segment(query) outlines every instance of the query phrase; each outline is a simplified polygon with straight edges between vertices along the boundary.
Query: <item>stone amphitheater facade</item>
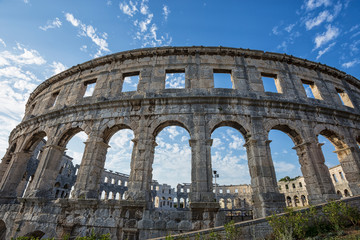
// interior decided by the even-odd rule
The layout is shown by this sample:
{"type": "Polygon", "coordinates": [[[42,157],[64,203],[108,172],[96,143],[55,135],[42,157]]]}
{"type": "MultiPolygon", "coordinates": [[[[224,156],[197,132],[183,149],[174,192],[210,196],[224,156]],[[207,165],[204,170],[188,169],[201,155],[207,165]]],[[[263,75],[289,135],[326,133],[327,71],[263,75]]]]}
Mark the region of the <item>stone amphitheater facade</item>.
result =
{"type": "Polygon", "coordinates": [[[311,205],[338,198],[331,180],[317,136],[321,134],[329,139],[333,144],[352,193],[359,196],[360,170],[360,81],[332,67],[287,55],[253,50],[221,47],[163,47],[122,52],[95,59],[73,67],[43,82],[30,95],[23,120],[10,134],[9,146],[0,166],[0,233],[8,239],[12,236],[30,235],[35,236],[60,237],[65,234],[80,235],[93,229],[100,233],[110,232],[114,239],[143,239],[166,234],[170,231],[179,232],[199,229],[223,224],[223,220],[218,211],[220,204],[214,201],[211,160],[211,133],[219,127],[226,126],[236,128],[244,137],[251,180],[254,217],[259,218],[281,210],[285,205],[284,195],[279,193],[267,134],[273,129],[283,131],[294,141],[311,205]],[[163,128],[174,125],[186,128],[191,138],[189,142],[192,154],[189,211],[165,217],[151,212],[151,192],[152,168],[156,136],[163,128]],[[99,188],[110,138],[120,129],[131,129],[135,135],[127,194],[123,201],[99,201],[99,188]],[[72,199],[54,199],[53,190],[65,148],[69,140],[81,130],[88,135],[83,156],[74,188],[72,199]],[[26,173],[26,164],[37,145],[46,135],[48,139],[33,179],[22,198],[17,189],[26,173]],[[165,85],[166,73],[185,73],[185,85],[184,89],[167,89],[165,85]],[[232,89],[214,88],[214,73],[226,73],[231,75],[232,89]],[[122,92],[125,77],[139,75],[137,90],[132,92],[122,92]],[[273,78],[278,92],[264,92],[263,77],[273,78]],[[92,96],[84,97],[87,86],[96,83],[92,96]],[[314,97],[308,97],[304,85],[310,88],[314,97]]]}

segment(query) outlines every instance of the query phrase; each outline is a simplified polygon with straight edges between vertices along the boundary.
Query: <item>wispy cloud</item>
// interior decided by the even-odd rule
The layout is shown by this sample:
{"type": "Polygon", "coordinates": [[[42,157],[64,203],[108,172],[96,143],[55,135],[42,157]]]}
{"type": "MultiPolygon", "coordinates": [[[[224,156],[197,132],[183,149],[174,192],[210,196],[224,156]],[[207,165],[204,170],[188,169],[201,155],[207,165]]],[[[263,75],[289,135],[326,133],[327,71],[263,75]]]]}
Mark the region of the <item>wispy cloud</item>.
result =
{"type": "Polygon", "coordinates": [[[138,10],[137,7],[137,3],[133,3],[132,1],[129,1],[129,3],[121,2],[119,5],[120,9],[123,13],[132,17],[138,10]]]}
{"type": "Polygon", "coordinates": [[[335,41],[334,43],[332,43],[327,47],[324,49],[319,51],[318,54],[316,58],[317,60],[324,54],[330,50],[336,43],[335,41]]]}
{"type": "Polygon", "coordinates": [[[331,5],[331,0],[306,0],[305,3],[306,10],[314,10],[316,8],[323,6],[327,7],[331,5]]]}
{"type": "Polygon", "coordinates": [[[53,67],[53,73],[56,74],[60,73],[61,72],[66,70],[68,68],[60,62],[53,61],[51,65],[50,65],[52,69],[53,67]]]}
{"type": "Polygon", "coordinates": [[[167,20],[170,13],[171,12],[168,6],[166,5],[164,5],[163,8],[163,13],[165,20],[167,20]]]}
{"type": "Polygon", "coordinates": [[[358,59],[354,59],[354,60],[347,62],[343,63],[342,66],[342,67],[347,68],[349,68],[354,67],[354,66],[359,64],[360,62],[360,60],[358,59]]]}
{"type": "Polygon", "coordinates": [[[35,50],[31,49],[30,50],[25,48],[20,44],[17,44],[16,50],[21,51],[21,53],[19,54],[15,54],[13,53],[8,51],[4,51],[0,53],[0,65],[9,65],[11,60],[12,64],[26,65],[33,65],[31,64],[37,65],[41,65],[46,63],[45,59],[35,50]]]}
{"type": "Polygon", "coordinates": [[[4,41],[0,38],[0,44],[4,46],[5,48],[6,46],[6,45],[4,41]]]}
{"type": "MultiPolygon", "coordinates": [[[[119,5],[121,12],[126,15],[133,19],[133,25],[136,27],[134,39],[142,42],[142,47],[146,47],[149,46],[153,47],[167,45],[171,43],[172,39],[166,34],[158,34],[158,28],[157,24],[153,22],[154,14],[150,10],[150,8],[148,4],[149,0],[139,0],[133,1],[122,1],[119,5]]],[[[166,19],[170,11],[167,6],[164,11],[165,4],[163,8],[163,13],[166,19]]]]}
{"type": "Polygon", "coordinates": [[[107,33],[103,33],[101,34],[97,33],[97,30],[91,25],[82,24],[80,20],[75,18],[71,13],[66,13],[65,16],[67,21],[69,22],[75,27],[79,28],[80,32],[80,35],[83,36],[89,37],[92,41],[97,47],[97,51],[93,56],[93,57],[97,57],[101,56],[105,52],[111,52],[108,48],[107,37],[107,33]]]}
{"type": "Polygon", "coordinates": [[[338,37],[338,36],[340,32],[339,28],[329,25],[326,28],[327,30],[321,34],[317,34],[317,35],[314,40],[315,46],[314,50],[315,49],[317,49],[321,47],[328,42],[333,40],[338,37]]]}
{"type": "Polygon", "coordinates": [[[53,20],[48,20],[46,25],[44,26],[40,26],[39,28],[44,31],[47,31],[48,29],[59,28],[61,27],[62,23],[59,19],[60,18],[56,18],[53,20]]]}

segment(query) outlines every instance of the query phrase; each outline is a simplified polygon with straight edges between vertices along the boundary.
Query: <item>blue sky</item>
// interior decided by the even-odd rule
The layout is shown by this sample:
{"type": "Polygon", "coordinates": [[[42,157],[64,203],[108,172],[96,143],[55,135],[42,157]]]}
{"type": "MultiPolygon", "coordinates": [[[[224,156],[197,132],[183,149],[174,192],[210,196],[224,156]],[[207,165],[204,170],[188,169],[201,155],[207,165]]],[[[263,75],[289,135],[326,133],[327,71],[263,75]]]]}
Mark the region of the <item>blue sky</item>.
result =
{"type": "MultiPolygon", "coordinates": [[[[97,57],[121,51],[145,47],[169,46],[191,46],[196,45],[237,47],[284,53],[322,63],[340,69],[360,79],[360,20],[359,16],[360,0],[315,0],[291,1],[287,0],[221,1],[133,0],[60,1],[30,0],[1,0],[0,5],[0,125],[0,155],[5,153],[9,133],[22,119],[25,103],[32,90],[45,79],[70,67],[97,57]]],[[[213,133],[214,145],[212,151],[214,168],[219,169],[221,177],[219,181],[225,184],[235,184],[249,182],[249,177],[245,177],[246,170],[246,153],[241,146],[243,140],[240,133],[225,127],[213,133]],[[225,167],[224,162],[230,166],[225,167]]],[[[181,171],[172,169],[177,162],[190,157],[187,132],[177,127],[165,128],[158,137],[154,167],[154,177],[161,182],[168,180],[171,173],[177,172],[179,182],[190,182],[189,168],[182,167],[181,171]]],[[[272,152],[278,178],[286,175],[295,176],[300,174],[295,151],[291,149],[293,144],[289,138],[283,134],[273,131],[270,135],[272,152]]],[[[132,132],[121,131],[112,138],[106,166],[127,173],[131,146],[132,132]]],[[[330,144],[323,139],[319,140],[326,143],[323,147],[328,165],[332,166],[337,163],[330,144]]],[[[81,158],[81,148],[73,146],[68,151],[77,159],[81,158]]],[[[86,137],[80,135],[69,144],[80,146],[86,137]]],[[[171,83],[173,87],[181,86],[182,80],[177,75],[171,83]]],[[[129,89],[131,90],[133,82],[129,79],[129,89]]]]}

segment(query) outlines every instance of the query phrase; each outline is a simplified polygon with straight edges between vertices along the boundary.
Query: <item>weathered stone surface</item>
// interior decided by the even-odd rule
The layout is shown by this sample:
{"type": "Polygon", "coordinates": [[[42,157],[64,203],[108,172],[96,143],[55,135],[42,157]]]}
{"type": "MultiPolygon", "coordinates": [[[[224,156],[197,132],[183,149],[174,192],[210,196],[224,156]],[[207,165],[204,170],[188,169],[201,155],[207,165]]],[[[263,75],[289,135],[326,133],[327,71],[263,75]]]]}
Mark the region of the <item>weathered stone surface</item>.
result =
{"type": "Polygon", "coordinates": [[[5,225],[7,238],[28,234],[31,229],[38,229],[49,237],[59,237],[65,234],[76,235],[85,233],[95,226],[98,232],[110,231],[114,238],[133,239],[146,236],[167,235],[166,224],[175,226],[172,221],[176,222],[180,231],[191,230],[193,222],[196,228],[220,223],[222,218],[217,211],[219,206],[214,204],[211,161],[211,134],[217,127],[226,126],[235,128],[244,136],[251,178],[252,198],[255,218],[264,217],[285,207],[284,197],[278,190],[268,137],[269,130],[275,129],[287,133],[294,143],[306,185],[310,203],[322,203],[337,196],[317,138],[320,134],[328,138],[334,145],[351,191],[354,195],[359,194],[360,170],[360,111],[360,82],[355,78],[333,68],[288,55],[250,50],[219,47],[165,47],[161,48],[135,50],[102,57],[73,67],[47,80],[38,86],[29,97],[23,121],[11,132],[8,149],[0,165],[0,219],[5,225]],[[164,128],[172,125],[180,126],[189,131],[192,161],[189,201],[191,212],[179,217],[159,214],[157,220],[144,213],[151,209],[151,195],[152,167],[156,135],[164,128]],[[134,133],[134,143],[126,201],[100,201],[100,187],[109,140],[113,134],[122,129],[131,129],[134,133]],[[72,199],[55,202],[54,187],[68,139],[83,130],[88,136],[72,199]],[[25,165],[37,145],[46,136],[48,140],[37,169],[23,199],[17,200],[23,194],[25,165]],[[185,72],[185,89],[165,89],[166,72],[181,71],[185,72]],[[219,72],[231,74],[233,87],[229,89],[214,88],[213,74],[219,72]],[[137,91],[122,93],[124,78],[138,74],[139,80],[137,91]],[[277,93],[264,91],[262,77],[273,77],[277,93]],[[162,230],[147,229],[139,230],[139,223],[141,219],[152,221],[162,230]],[[96,83],[93,96],[83,97],[88,83],[96,83]],[[315,98],[308,98],[303,84],[309,86],[315,98]]]}

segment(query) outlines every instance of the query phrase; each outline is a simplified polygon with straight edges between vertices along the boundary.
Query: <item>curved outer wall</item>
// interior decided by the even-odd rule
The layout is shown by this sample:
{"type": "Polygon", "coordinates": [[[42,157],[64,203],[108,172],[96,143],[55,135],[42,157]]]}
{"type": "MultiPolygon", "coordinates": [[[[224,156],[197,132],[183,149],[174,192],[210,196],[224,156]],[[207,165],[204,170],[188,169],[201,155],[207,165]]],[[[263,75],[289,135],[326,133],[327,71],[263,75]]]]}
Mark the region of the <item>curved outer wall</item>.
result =
{"type": "MultiPolygon", "coordinates": [[[[66,144],[71,137],[80,131],[84,131],[88,136],[72,199],[90,200],[99,198],[99,188],[109,140],[116,131],[125,128],[132,129],[135,135],[127,197],[120,205],[143,211],[150,208],[152,169],[156,135],[166,126],[175,125],[183,127],[189,132],[192,157],[190,204],[192,222],[210,220],[208,226],[214,225],[218,204],[213,202],[211,155],[211,134],[217,127],[224,126],[234,127],[242,133],[245,139],[252,185],[255,217],[262,217],[280,209],[285,205],[283,195],[279,193],[269,145],[268,134],[271,129],[281,130],[289,135],[294,143],[309,196],[309,203],[319,203],[337,197],[317,138],[319,134],[324,135],[334,144],[342,167],[354,195],[360,194],[359,185],[360,153],[358,145],[360,141],[360,82],[355,78],[328,66],[287,55],[251,50],[217,47],[164,47],[123,52],[99,58],[73,67],[45,81],[34,90],[27,103],[24,119],[12,132],[9,139],[9,148],[1,163],[0,174],[0,191],[4,203],[10,202],[17,197],[16,186],[21,182],[25,164],[36,145],[45,135],[48,139],[38,169],[24,196],[28,199],[53,199],[52,190],[66,144]],[[165,89],[166,73],[185,72],[185,89],[165,89]],[[231,73],[232,89],[214,88],[214,73],[231,73]],[[140,74],[136,92],[122,92],[124,77],[140,74]],[[262,76],[274,78],[278,93],[264,91],[262,76]],[[85,98],[86,84],[96,83],[93,95],[85,98]],[[315,98],[307,97],[303,83],[311,88],[315,98]]],[[[193,229],[207,226],[193,224],[193,229]]]]}

